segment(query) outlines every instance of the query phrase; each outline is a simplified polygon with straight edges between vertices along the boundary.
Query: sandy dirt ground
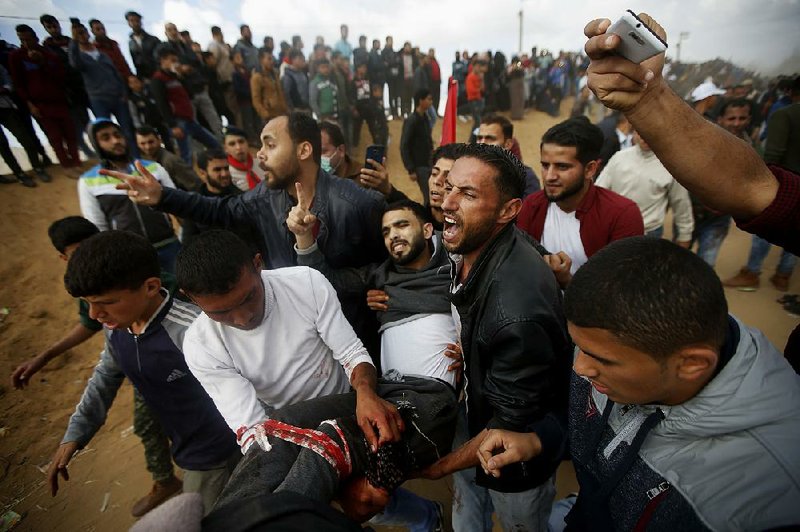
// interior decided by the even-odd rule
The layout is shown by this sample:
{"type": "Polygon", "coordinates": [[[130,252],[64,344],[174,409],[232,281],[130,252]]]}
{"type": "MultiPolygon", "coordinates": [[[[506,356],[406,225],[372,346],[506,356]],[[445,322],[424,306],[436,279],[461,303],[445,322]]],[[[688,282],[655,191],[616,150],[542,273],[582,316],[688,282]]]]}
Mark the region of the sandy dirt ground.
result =
{"type": "MultiPolygon", "coordinates": [[[[127,383],[120,391],[106,423],[86,449],[71,462],[70,481],[63,484],[56,498],[50,496],[44,472],[66,428],[67,421],[97,360],[102,341],[100,335],[56,360],[36,376],[26,391],[11,390],[8,376],[16,365],[34,355],[59,338],[76,320],[76,304],[64,290],[62,282],[64,266],[47,240],[46,228],[54,219],[79,213],[75,181],[67,178],[58,167],[52,167],[53,182],[30,189],[17,185],[0,186],[0,305],[10,310],[0,327],[0,515],[10,509],[24,516],[16,530],[123,531],[134,523],[129,508],[150,489],[151,481],[145,469],[141,444],[132,431],[132,389],[127,383]]],[[[767,260],[761,289],[751,294],[727,290],[731,310],[748,324],[759,327],[781,350],[798,319],[787,314],[775,301],[780,295],[766,280],[776,266],[778,250],[774,248],[767,260]]],[[[514,124],[526,163],[539,170],[538,144],[543,132],[557,120],[541,113],[529,111],[524,120],[514,124]]],[[[724,278],[736,272],[746,259],[751,237],[733,228],[723,246],[718,263],[718,274],[724,278]]],[[[394,185],[418,200],[421,196],[416,185],[408,180],[399,158],[400,121],[390,122],[389,167],[394,185]]],[[[443,502],[448,515],[453,485],[449,478],[438,482],[413,481],[408,484],[416,491],[443,502]]],[[[559,472],[558,490],[562,494],[575,489],[574,476],[567,464],[559,472]]],[[[458,139],[467,140],[470,124],[458,122],[458,139]]],[[[800,291],[797,276],[792,282],[791,293],[800,291]]],[[[363,156],[365,144],[353,150],[359,159],[363,156]]],[[[561,109],[566,117],[571,101],[565,101],[561,109]]],[[[438,143],[441,120],[433,133],[438,143]]],[[[362,136],[366,144],[369,135],[365,130],[362,136]]]]}

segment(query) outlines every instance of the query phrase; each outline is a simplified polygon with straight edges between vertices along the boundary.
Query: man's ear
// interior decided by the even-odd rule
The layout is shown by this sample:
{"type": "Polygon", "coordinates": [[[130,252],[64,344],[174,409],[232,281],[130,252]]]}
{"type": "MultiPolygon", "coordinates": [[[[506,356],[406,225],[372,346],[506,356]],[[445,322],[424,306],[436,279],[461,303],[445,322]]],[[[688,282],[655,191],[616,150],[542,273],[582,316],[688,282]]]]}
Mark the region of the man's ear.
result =
{"type": "Polygon", "coordinates": [[[513,198],[509,200],[502,206],[496,223],[501,224],[506,224],[512,222],[517,216],[521,210],[522,200],[519,198],[513,198]]]}
{"type": "Polygon", "coordinates": [[[702,346],[685,347],[673,356],[677,356],[676,365],[676,376],[681,380],[688,382],[695,382],[707,379],[709,375],[713,373],[719,361],[719,354],[710,347],[702,346]]]}
{"type": "Polygon", "coordinates": [[[144,287],[146,292],[149,297],[154,297],[158,294],[160,290],[162,285],[161,281],[159,277],[151,277],[146,279],[144,283],[144,287]]]}
{"type": "Polygon", "coordinates": [[[584,174],[585,178],[591,179],[593,182],[596,176],[597,178],[597,173],[599,166],[600,160],[593,160],[589,162],[584,166],[584,174]]]}
{"type": "Polygon", "coordinates": [[[256,271],[260,271],[264,269],[263,265],[263,261],[261,256],[260,253],[256,253],[253,259],[253,264],[256,270],[256,271]]]}
{"type": "Polygon", "coordinates": [[[423,231],[423,236],[425,240],[429,240],[432,236],[434,231],[433,226],[431,223],[424,223],[422,227],[423,231]]]}
{"type": "Polygon", "coordinates": [[[313,150],[311,144],[308,142],[302,142],[297,145],[296,153],[298,161],[304,161],[311,158],[313,154],[313,150]]]}
{"type": "Polygon", "coordinates": [[[507,150],[511,150],[514,144],[514,142],[513,137],[511,138],[507,138],[505,139],[503,147],[507,150]]]}

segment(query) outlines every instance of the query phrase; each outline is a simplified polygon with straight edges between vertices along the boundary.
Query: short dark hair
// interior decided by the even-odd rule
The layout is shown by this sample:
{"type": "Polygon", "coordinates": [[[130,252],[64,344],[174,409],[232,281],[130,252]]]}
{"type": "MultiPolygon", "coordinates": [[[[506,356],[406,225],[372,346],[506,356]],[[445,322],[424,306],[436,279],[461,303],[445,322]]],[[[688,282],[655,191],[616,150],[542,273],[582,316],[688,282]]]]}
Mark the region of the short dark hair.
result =
{"type": "Polygon", "coordinates": [[[309,142],[312,147],[312,154],[314,162],[319,166],[321,162],[321,141],[320,128],[316,121],[310,114],[296,111],[288,114],[287,126],[288,132],[294,144],[296,145],[302,142],[309,142]]]}
{"type": "Polygon", "coordinates": [[[501,199],[523,198],[526,182],[526,172],[524,167],[517,157],[507,150],[498,146],[485,144],[463,144],[458,151],[458,159],[464,157],[475,158],[492,167],[496,172],[495,180],[501,199]]]}
{"type": "Polygon", "coordinates": [[[319,125],[320,132],[326,132],[332,144],[336,147],[346,144],[345,138],[342,129],[337,123],[327,120],[323,120],[319,125]]]}
{"type": "Polygon", "coordinates": [[[411,211],[420,222],[422,224],[429,223],[433,223],[432,217],[430,211],[419,203],[409,199],[405,199],[390,203],[384,210],[383,214],[394,211],[407,209],[411,211]]]}
{"type": "Polygon", "coordinates": [[[45,14],[41,15],[39,20],[42,25],[47,24],[51,24],[56,23],[59,21],[52,15],[48,14],[45,14]]]}
{"type": "Polygon", "coordinates": [[[224,151],[217,149],[208,149],[200,151],[197,155],[196,160],[197,167],[207,172],[208,165],[212,160],[223,159],[227,160],[228,156],[224,151]]]}
{"type": "Polygon", "coordinates": [[[247,28],[249,29],[249,25],[247,24],[241,24],[239,30],[240,28],[240,32],[247,28]]]}
{"type": "Polygon", "coordinates": [[[90,221],[80,216],[69,216],[64,218],[57,220],[50,225],[48,229],[48,235],[53,246],[61,253],[65,253],[67,247],[79,243],[96,234],[99,233],[99,229],[90,221]]]}
{"type": "Polygon", "coordinates": [[[110,291],[123,289],[134,290],[140,287],[148,278],[159,277],[160,271],[157,252],[147,239],[137,234],[126,231],[111,230],[101,232],[83,241],[80,246],[70,258],[64,278],[66,289],[74,297],[82,297],[102,295],[110,291]]]}
{"type": "Polygon", "coordinates": [[[719,112],[718,117],[722,117],[730,107],[731,108],[747,107],[750,114],[752,114],[752,104],[749,99],[743,98],[733,98],[724,101],[721,106],[719,112]]]}
{"type": "Polygon", "coordinates": [[[127,21],[130,17],[144,18],[137,12],[135,11],[127,11],[124,16],[127,21]]]}
{"type": "Polygon", "coordinates": [[[157,46],[155,55],[158,61],[160,61],[165,58],[171,56],[179,57],[177,52],[169,43],[164,43],[157,46]]]}
{"type": "Polygon", "coordinates": [[[234,126],[227,126],[223,131],[223,142],[225,137],[232,136],[242,137],[246,139],[247,137],[246,133],[241,129],[234,126]]]}
{"type": "Polygon", "coordinates": [[[26,24],[20,24],[15,27],[16,34],[17,33],[30,33],[36,36],[36,32],[34,31],[32,27],[26,24]]]}
{"type": "Polygon", "coordinates": [[[295,59],[297,57],[305,58],[305,57],[302,51],[298,49],[292,49],[289,54],[289,60],[291,61],[295,59]]]}
{"type": "Polygon", "coordinates": [[[214,35],[221,34],[221,28],[218,26],[212,26],[210,29],[210,30],[213,36],[214,35]]]}
{"type": "Polygon", "coordinates": [[[263,47],[258,49],[258,55],[259,59],[263,58],[264,56],[268,56],[273,57],[272,54],[273,49],[269,49],[267,48],[263,47]]]}
{"type": "Polygon", "coordinates": [[[445,158],[443,159],[456,160],[459,156],[464,143],[451,143],[439,147],[435,149],[431,157],[431,167],[433,167],[439,159],[445,158]]]}
{"type": "Polygon", "coordinates": [[[584,116],[568,119],[553,126],[544,133],[539,147],[546,143],[550,143],[562,146],[576,148],[576,157],[584,166],[591,161],[598,159],[604,142],[604,136],[601,129],[594,125],[584,116]]]}
{"type": "Polygon", "coordinates": [[[147,125],[143,125],[135,129],[135,134],[142,136],[148,136],[153,135],[159,138],[159,134],[157,130],[151,126],[147,125]]]}
{"type": "Polygon", "coordinates": [[[183,37],[185,37],[190,36],[190,32],[187,30],[183,30],[178,33],[183,37]]]}
{"type": "Polygon", "coordinates": [[[317,66],[324,65],[330,65],[330,61],[327,57],[323,57],[323,58],[318,59],[315,61],[317,66]]]}
{"type": "Polygon", "coordinates": [[[96,23],[102,24],[103,23],[99,20],[95,18],[93,18],[88,21],[88,25],[90,28],[96,23]]]}
{"type": "Polygon", "coordinates": [[[485,114],[481,119],[481,124],[491,125],[495,124],[501,127],[503,134],[506,139],[512,139],[514,127],[512,122],[509,119],[502,115],[494,113],[485,114]]]}
{"type": "Polygon", "coordinates": [[[239,281],[243,267],[247,266],[255,268],[253,261],[254,253],[240,237],[227,230],[212,229],[196,236],[183,246],[177,257],[176,268],[176,275],[179,287],[187,294],[196,295],[214,295],[225,294],[239,281]]]}
{"type": "Polygon", "coordinates": [[[421,88],[414,92],[413,101],[415,107],[419,105],[421,101],[431,95],[431,91],[426,88],[421,88]]]}
{"type": "Polygon", "coordinates": [[[648,354],[657,359],[666,358],[683,347],[700,344],[719,349],[724,342],[727,329],[728,308],[721,282],[713,269],[695,254],[666,240],[649,237],[631,237],[613,242],[594,255],[575,274],[566,292],[564,306],[567,320],[578,327],[605,329],[626,345],[648,354]]]}

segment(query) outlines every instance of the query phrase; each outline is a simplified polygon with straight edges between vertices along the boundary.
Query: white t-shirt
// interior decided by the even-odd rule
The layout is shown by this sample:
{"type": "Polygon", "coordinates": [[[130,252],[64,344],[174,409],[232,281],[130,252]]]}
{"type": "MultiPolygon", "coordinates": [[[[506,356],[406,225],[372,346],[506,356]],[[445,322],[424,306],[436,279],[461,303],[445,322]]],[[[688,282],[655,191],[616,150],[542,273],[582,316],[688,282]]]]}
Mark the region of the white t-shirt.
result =
{"type": "Polygon", "coordinates": [[[424,314],[416,315],[411,319],[384,329],[381,336],[381,363],[383,371],[394,369],[405,375],[417,375],[437,378],[455,386],[455,374],[446,368],[455,361],[444,355],[448,343],[457,343],[458,335],[452,314],[424,314]]]}
{"type": "Polygon", "coordinates": [[[565,212],[553,201],[548,207],[541,242],[544,247],[552,253],[564,252],[572,259],[571,273],[574,274],[588,259],[586,255],[580,235],[580,221],[576,218],[575,211],[569,213],[565,212]]]}
{"type": "Polygon", "coordinates": [[[267,419],[259,399],[274,409],[317,397],[347,392],[350,388],[349,377],[359,363],[372,363],[369,355],[342,313],[340,304],[334,289],[321,273],[306,267],[290,267],[260,272],[265,290],[265,315],[262,323],[253,330],[245,331],[226,326],[212,320],[203,312],[186,332],[183,349],[188,366],[212,399],[229,426],[236,433],[243,452],[249,447],[248,437],[254,432],[254,425],[267,419]]]}

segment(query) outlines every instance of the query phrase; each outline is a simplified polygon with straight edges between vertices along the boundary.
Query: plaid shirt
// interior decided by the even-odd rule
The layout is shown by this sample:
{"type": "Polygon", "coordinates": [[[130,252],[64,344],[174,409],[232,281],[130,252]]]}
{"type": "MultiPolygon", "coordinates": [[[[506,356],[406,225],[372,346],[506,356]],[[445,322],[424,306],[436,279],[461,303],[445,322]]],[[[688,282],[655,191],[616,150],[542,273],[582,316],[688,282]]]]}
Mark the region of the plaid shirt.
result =
{"type": "Polygon", "coordinates": [[[768,165],[770,170],[779,182],[779,187],[775,199],[761,214],[747,221],[736,220],[737,225],[740,229],[757,235],[767,240],[771,243],[782,247],[793,254],[800,254],[800,175],[782,167],[774,165],[768,165]]]}

